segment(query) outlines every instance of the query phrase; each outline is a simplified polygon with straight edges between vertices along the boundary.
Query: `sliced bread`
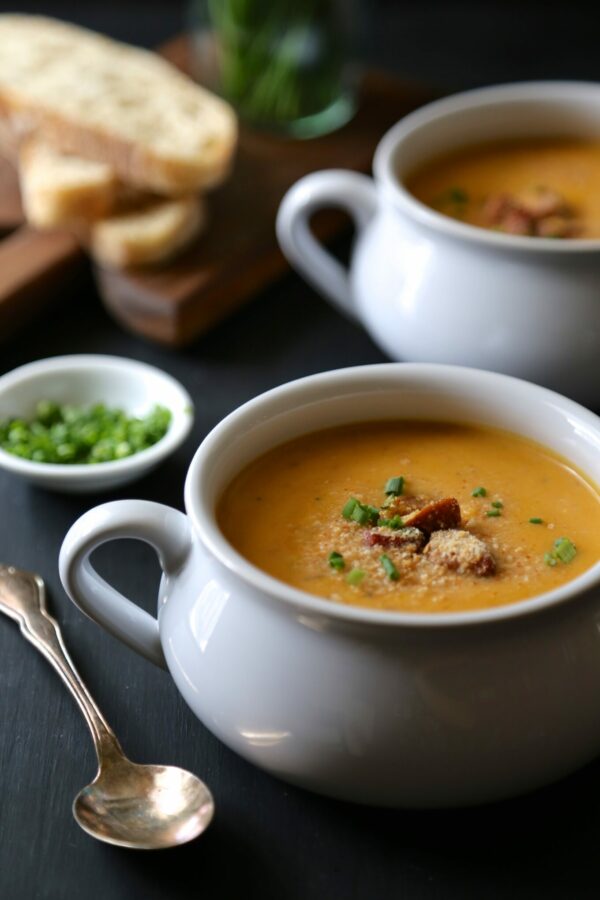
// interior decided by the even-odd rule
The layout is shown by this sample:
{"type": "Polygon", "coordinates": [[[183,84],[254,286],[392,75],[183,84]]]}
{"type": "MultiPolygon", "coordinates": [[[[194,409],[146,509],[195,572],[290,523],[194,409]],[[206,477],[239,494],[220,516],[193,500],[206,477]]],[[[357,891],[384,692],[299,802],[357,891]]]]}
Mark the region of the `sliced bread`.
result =
{"type": "Polygon", "coordinates": [[[81,222],[90,222],[106,216],[113,211],[118,196],[118,181],[112,167],[107,164],[92,161],[58,151],[42,141],[32,138],[22,146],[19,155],[19,178],[23,205],[27,221],[36,228],[43,229],[75,225],[81,222]]]}
{"type": "Polygon", "coordinates": [[[170,195],[190,193],[221,182],[230,168],[236,140],[236,118],[230,106],[193,82],[156,54],[123,44],[81,28],[44,17],[0,13],[0,119],[18,144],[34,133],[59,150],[111,165],[121,181],[150,191],[170,195]]]}
{"type": "Polygon", "coordinates": [[[205,222],[205,209],[202,197],[194,196],[180,199],[155,201],[138,209],[111,216],[92,225],[89,237],[89,244],[92,255],[97,262],[108,267],[123,268],[154,265],[168,262],[188,245],[203,229],[205,222]]]}

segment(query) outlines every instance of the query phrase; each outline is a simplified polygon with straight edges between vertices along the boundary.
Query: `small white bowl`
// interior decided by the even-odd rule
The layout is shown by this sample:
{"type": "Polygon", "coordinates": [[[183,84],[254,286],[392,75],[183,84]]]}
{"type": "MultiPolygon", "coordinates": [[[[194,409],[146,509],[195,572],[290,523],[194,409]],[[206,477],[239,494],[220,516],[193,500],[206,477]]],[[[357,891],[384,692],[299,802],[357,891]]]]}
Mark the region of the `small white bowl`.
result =
{"type": "Polygon", "coordinates": [[[15,417],[29,419],[35,415],[36,404],[41,400],[87,406],[98,403],[123,409],[130,415],[146,416],[157,403],[171,410],[172,418],[167,433],[156,444],[129,457],[109,462],[88,464],[61,464],[36,462],[18,457],[0,449],[0,467],[47,489],[72,493],[96,492],[112,489],[140,478],[154,468],[180,445],[188,435],[193,423],[193,403],[187,391],[173,378],[155,367],[126,358],[92,354],[62,356],[40,360],[20,367],[0,377],[0,419],[15,417]]]}

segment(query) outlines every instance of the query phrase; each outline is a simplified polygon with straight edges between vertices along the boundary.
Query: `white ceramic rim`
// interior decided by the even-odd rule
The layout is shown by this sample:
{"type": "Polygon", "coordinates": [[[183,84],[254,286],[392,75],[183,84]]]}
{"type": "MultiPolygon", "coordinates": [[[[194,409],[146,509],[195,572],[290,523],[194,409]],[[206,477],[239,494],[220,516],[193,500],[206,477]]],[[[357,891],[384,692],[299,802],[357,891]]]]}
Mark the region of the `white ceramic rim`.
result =
{"type": "Polygon", "coordinates": [[[175,450],[187,437],[195,420],[193,402],[189,394],[177,380],[157,367],[124,357],[96,354],[74,354],[46,358],[22,365],[0,377],[0,395],[32,376],[37,376],[41,373],[62,372],[77,370],[90,372],[96,369],[120,369],[126,372],[126,377],[142,380],[149,378],[159,379],[168,384],[180,398],[183,410],[171,410],[172,417],[167,434],[150,447],[123,459],[99,463],[75,464],[46,463],[27,460],[13,455],[0,448],[0,466],[7,470],[24,476],[35,477],[50,476],[57,479],[85,481],[102,475],[108,478],[150,466],[158,462],[175,450]]]}
{"type": "Polygon", "coordinates": [[[219,445],[227,441],[227,436],[235,430],[238,417],[251,413],[261,419],[261,406],[272,399],[290,393],[296,394],[318,382],[331,383],[331,396],[335,396],[335,386],[346,379],[351,380],[359,373],[367,380],[371,375],[376,378],[383,373],[404,372],[408,378],[427,373],[435,373],[441,380],[455,372],[463,377],[487,380],[491,397],[495,388],[517,383],[530,394],[528,403],[533,406],[536,398],[550,400],[564,411],[587,423],[600,436],[600,418],[579,404],[543,387],[506,375],[465,367],[423,363],[386,363],[334,370],[295,380],[264,393],[240,406],[219,423],[204,440],[194,455],[185,484],[185,505],[187,513],[202,542],[224,567],[259,591],[295,607],[330,618],[371,625],[437,628],[441,626],[476,625],[514,619],[546,609],[578,596],[600,582],[600,561],[576,578],[553,590],[518,602],[483,610],[451,613],[421,613],[387,612],[356,606],[348,606],[299,590],[267,574],[248,561],[231,546],[219,529],[213,511],[201,508],[201,492],[200,485],[203,463],[206,458],[218,452],[219,445]]]}
{"type": "Polygon", "coordinates": [[[550,238],[534,238],[500,233],[461,222],[432,209],[413,196],[398,179],[394,169],[394,154],[399,143],[423,126],[448,115],[479,107],[498,106],[516,101],[533,101],[543,99],[567,100],[575,95],[579,98],[591,95],[600,102],[600,84],[580,81],[534,81],[499,85],[470,90],[427,104],[402,119],[383,136],[375,152],[373,167],[375,178],[384,185],[390,195],[406,213],[425,225],[451,237],[476,241],[498,249],[518,249],[536,253],[551,252],[555,253],[596,252],[600,249],[600,239],[570,239],[562,241],[550,238]]]}

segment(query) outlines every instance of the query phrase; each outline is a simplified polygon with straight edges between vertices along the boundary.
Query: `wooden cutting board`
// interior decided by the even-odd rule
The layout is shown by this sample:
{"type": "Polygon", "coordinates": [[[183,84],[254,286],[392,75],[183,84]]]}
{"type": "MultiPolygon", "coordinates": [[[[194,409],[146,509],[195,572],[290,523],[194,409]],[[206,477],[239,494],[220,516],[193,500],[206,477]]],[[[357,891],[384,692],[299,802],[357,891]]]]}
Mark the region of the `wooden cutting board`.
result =
{"type": "MultiPolygon", "coordinates": [[[[177,261],[161,269],[116,271],[94,265],[94,273],[102,299],[108,310],[125,328],[144,337],[171,346],[183,346],[250,299],[259,290],[285,270],[286,263],[277,246],[274,227],[277,208],[286,190],[299,178],[308,172],[331,167],[369,171],[374,149],[382,134],[398,119],[431,97],[422,89],[382,73],[369,72],[364,78],[358,113],[348,125],[331,135],[308,141],[290,141],[243,128],[232,178],[208,197],[209,223],[206,232],[177,261]]],[[[0,340],[31,320],[43,306],[53,301],[84,257],[71,236],[65,233],[41,234],[22,226],[0,241],[0,340]]],[[[8,164],[0,162],[0,235],[16,228],[23,221],[15,176],[8,164]]],[[[182,36],[161,47],[161,52],[183,71],[191,72],[190,41],[182,36]]],[[[314,225],[321,239],[331,239],[347,225],[347,220],[337,214],[319,214],[314,225]]]]}
{"type": "Polygon", "coordinates": [[[45,308],[61,298],[65,290],[78,276],[85,261],[84,255],[73,238],[65,232],[43,233],[35,231],[24,225],[17,178],[13,167],[0,157],[0,341],[6,340],[32,321],[45,308]]]}
{"type": "Polygon", "coordinates": [[[15,229],[23,223],[23,213],[21,205],[18,181],[13,167],[0,156],[0,236],[15,229]]]}

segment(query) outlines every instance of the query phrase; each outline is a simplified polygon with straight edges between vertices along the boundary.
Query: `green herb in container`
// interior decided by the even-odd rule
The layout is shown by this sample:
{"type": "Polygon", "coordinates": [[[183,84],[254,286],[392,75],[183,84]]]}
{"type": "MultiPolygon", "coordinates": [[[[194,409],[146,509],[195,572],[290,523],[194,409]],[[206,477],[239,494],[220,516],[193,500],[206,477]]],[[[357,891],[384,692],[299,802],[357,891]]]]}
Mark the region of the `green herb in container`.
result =
{"type": "Polygon", "coordinates": [[[192,28],[196,36],[196,70],[200,80],[220,93],[234,105],[241,117],[253,124],[302,138],[311,137],[337,129],[351,118],[355,108],[353,87],[349,78],[346,57],[348,24],[352,17],[352,9],[337,0],[196,0],[191,6],[192,28]]]}

